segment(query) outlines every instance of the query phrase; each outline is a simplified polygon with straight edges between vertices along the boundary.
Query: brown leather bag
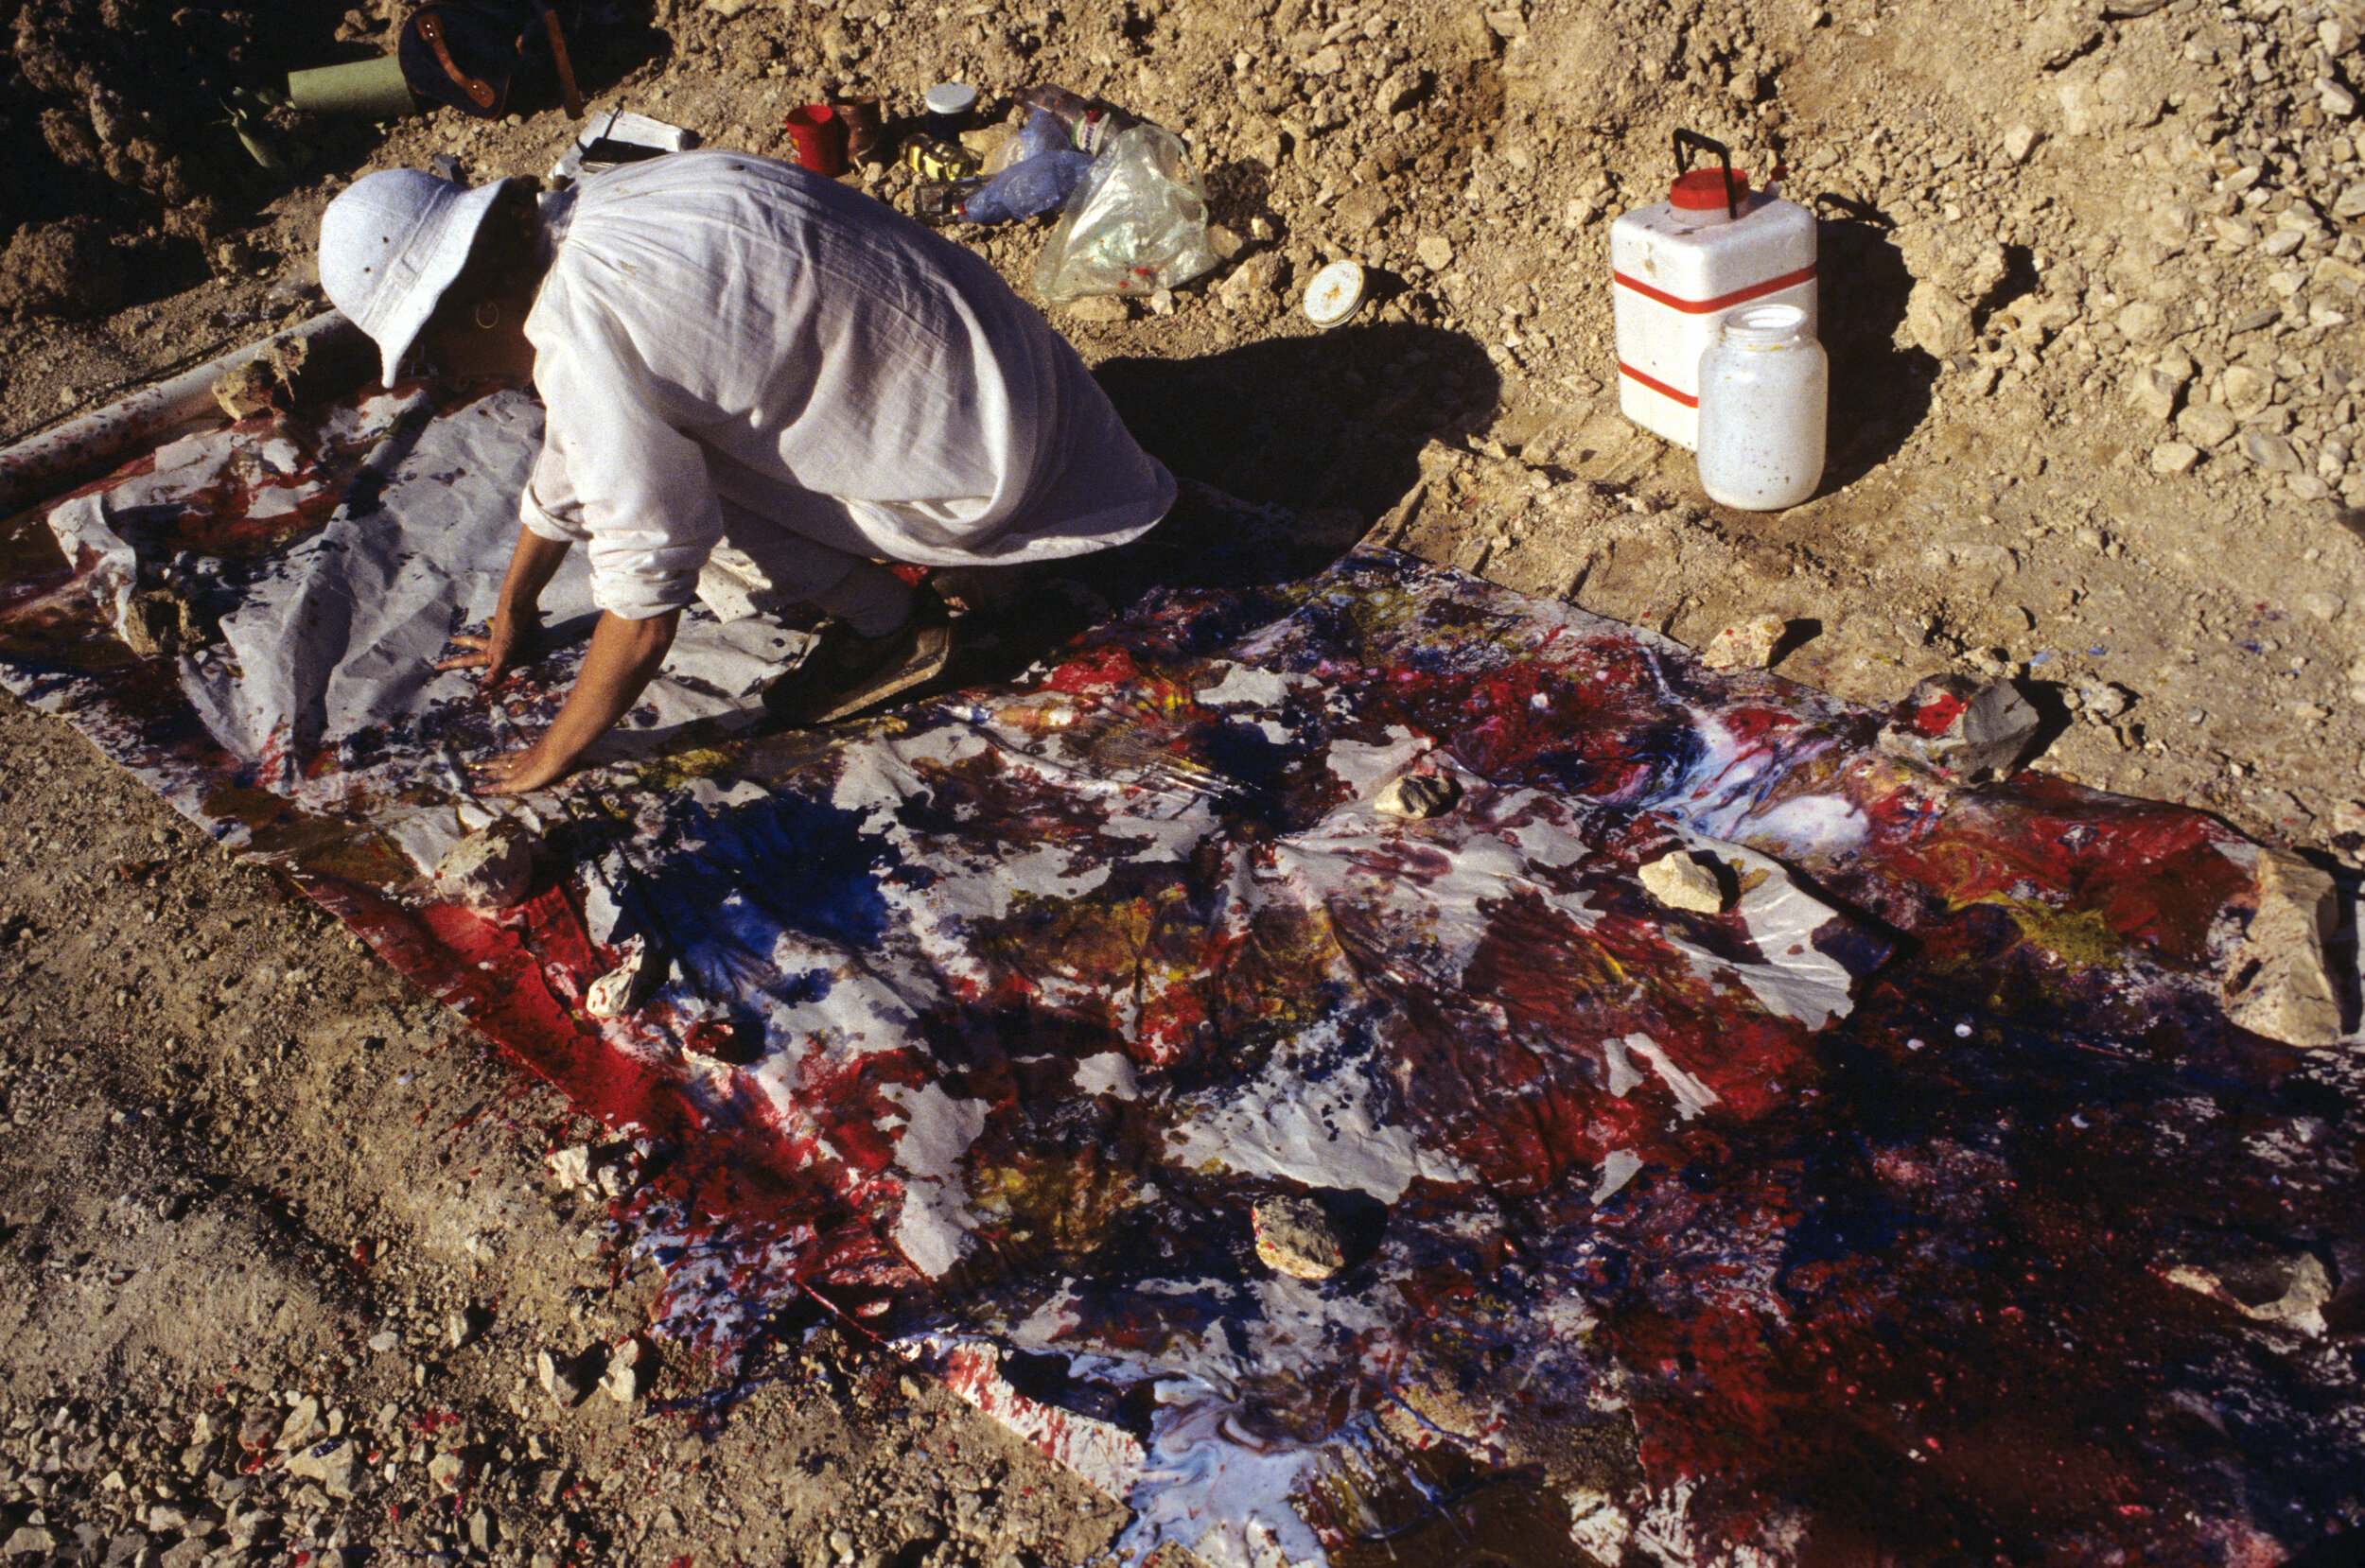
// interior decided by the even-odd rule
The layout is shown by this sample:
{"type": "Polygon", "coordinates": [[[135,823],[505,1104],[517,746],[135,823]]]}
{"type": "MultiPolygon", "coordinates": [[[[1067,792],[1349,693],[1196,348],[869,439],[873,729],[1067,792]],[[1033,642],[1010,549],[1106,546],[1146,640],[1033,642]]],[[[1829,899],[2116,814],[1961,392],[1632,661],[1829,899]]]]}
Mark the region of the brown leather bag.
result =
{"type": "Polygon", "coordinates": [[[509,113],[513,94],[521,87],[529,92],[553,78],[570,118],[581,118],[585,109],[568,49],[566,18],[552,0],[429,0],[413,9],[401,27],[396,51],[408,84],[416,95],[481,118],[499,118],[509,113]]]}

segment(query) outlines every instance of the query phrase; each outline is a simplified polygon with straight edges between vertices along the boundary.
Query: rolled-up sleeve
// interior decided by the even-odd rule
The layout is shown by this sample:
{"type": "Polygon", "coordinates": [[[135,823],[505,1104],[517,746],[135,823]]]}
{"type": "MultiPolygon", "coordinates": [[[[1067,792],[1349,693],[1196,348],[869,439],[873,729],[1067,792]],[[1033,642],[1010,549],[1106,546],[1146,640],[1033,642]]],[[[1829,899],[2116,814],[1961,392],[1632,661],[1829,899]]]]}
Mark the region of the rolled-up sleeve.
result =
{"type": "Polygon", "coordinates": [[[580,503],[574,494],[565,457],[554,441],[546,438],[520,500],[520,520],[525,529],[544,539],[563,543],[582,543],[589,537],[583,521],[580,503]]]}
{"type": "Polygon", "coordinates": [[[595,603],[620,617],[639,620],[688,606],[694,599],[699,571],[723,532],[723,514],[701,444],[670,424],[664,392],[612,322],[566,299],[544,298],[528,325],[536,346],[535,380],[547,409],[545,444],[521,507],[524,525],[546,537],[587,541],[595,603]]]}

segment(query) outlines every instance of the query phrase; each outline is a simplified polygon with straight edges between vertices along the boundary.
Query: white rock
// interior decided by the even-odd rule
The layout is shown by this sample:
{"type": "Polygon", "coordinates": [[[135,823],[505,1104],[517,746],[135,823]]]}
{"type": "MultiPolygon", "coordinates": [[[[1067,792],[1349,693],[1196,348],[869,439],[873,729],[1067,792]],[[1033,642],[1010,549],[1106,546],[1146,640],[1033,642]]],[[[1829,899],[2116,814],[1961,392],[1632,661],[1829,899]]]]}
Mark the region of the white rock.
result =
{"type": "Polygon", "coordinates": [[[2337,895],[2332,877],[2290,854],[2270,848],[2261,849],[2257,871],[2257,909],[2228,969],[2228,1017],[2241,1028],[2304,1049],[2330,1045],[2340,1033],[2340,1013],[2337,990],[2326,965],[2324,949],[2337,924],[2337,895]]]}
{"type": "Polygon", "coordinates": [[[2105,117],[2105,111],[2093,82],[2083,77],[2068,77],[2056,83],[2056,95],[2060,105],[2062,129],[2072,136],[2084,135],[2098,129],[2105,117]]]}
{"type": "Polygon", "coordinates": [[[2122,686],[2090,678],[2076,687],[2082,711],[2099,719],[2115,718],[2126,712],[2134,701],[2134,694],[2122,686]]]}
{"type": "Polygon", "coordinates": [[[2155,446],[2149,455],[2149,464],[2153,471],[2162,475],[2178,476],[2189,473],[2197,464],[2200,454],[2198,447],[2183,442],[2167,442],[2155,446]]]}
{"type": "Polygon", "coordinates": [[[275,1446],[284,1452],[307,1442],[321,1429],[319,1402],[315,1397],[306,1396],[291,1408],[281,1428],[275,1446]]]}
{"type": "Polygon", "coordinates": [[[1433,271],[1443,272],[1451,267],[1454,257],[1454,250],[1450,241],[1441,235],[1424,235],[1416,241],[1415,250],[1418,259],[1433,271]]]}
{"type": "Polygon", "coordinates": [[[1404,774],[1390,780],[1374,795],[1373,809],[1386,815],[1410,819],[1430,819],[1449,811],[1461,797],[1460,784],[1447,775],[1404,774]]]}
{"type": "Polygon", "coordinates": [[[564,1147],[550,1154],[546,1161],[563,1189],[573,1190],[588,1185],[591,1179],[593,1150],[587,1143],[564,1147]]]}
{"type": "Polygon", "coordinates": [[[2348,298],[2354,299],[2365,292],[2365,269],[2336,252],[2317,258],[2312,270],[2312,280],[2321,287],[2328,287],[2348,298]]]}
{"type": "Polygon", "coordinates": [[[461,839],[440,860],[434,871],[431,890],[436,897],[474,910],[486,911],[509,907],[522,900],[531,887],[534,839],[520,824],[503,818],[461,839]]]}
{"type": "Polygon", "coordinates": [[[1638,866],[1638,880],[1662,905],[1690,912],[1711,915],[1721,914],[1725,907],[1725,894],[1716,875],[1688,852],[1677,851],[1638,866]]]}
{"type": "Polygon", "coordinates": [[[2204,449],[2216,448],[2233,437],[2238,427],[2238,422],[2230,410],[2218,404],[2196,403],[2187,406],[2177,417],[2177,429],[2186,440],[2204,449]]]}
{"type": "Polygon", "coordinates": [[[1727,627],[1716,634],[1702,653],[1702,663],[1711,670],[1727,670],[1739,668],[1763,669],[1768,667],[1789,623],[1779,615],[1765,613],[1727,627]]]}
{"type": "Polygon", "coordinates": [[[1972,342],[1972,320],[1969,305],[1936,281],[1925,278],[1915,285],[1907,300],[1906,324],[1913,340],[1935,358],[1945,359],[1969,350],[1972,342]]]}
{"type": "Polygon", "coordinates": [[[580,1358],[553,1351],[546,1348],[536,1351],[535,1364],[536,1380],[552,1400],[564,1406],[571,1407],[581,1402],[588,1391],[585,1385],[583,1366],[580,1358]]]}
{"type": "Polygon", "coordinates": [[[584,1004],[586,1012],[596,1018],[610,1019],[621,1017],[632,1010],[647,959],[646,945],[640,937],[633,937],[626,943],[624,958],[618,966],[601,976],[587,988],[584,1004]]]}
{"type": "Polygon", "coordinates": [[[2220,241],[2232,249],[2238,250],[2247,249],[2256,243],[2258,235],[2256,227],[2245,219],[2220,215],[2212,218],[2212,226],[2220,241]]]}
{"type": "Polygon", "coordinates": [[[646,1351],[638,1340],[627,1339],[613,1347],[606,1369],[600,1381],[600,1388],[618,1403],[629,1405],[639,1397],[642,1387],[642,1367],[646,1351]]]}
{"type": "Polygon", "coordinates": [[[440,1490],[447,1493],[458,1492],[465,1479],[467,1469],[465,1460],[458,1454],[448,1451],[438,1452],[427,1466],[429,1481],[440,1490]]]}
{"type": "Polygon", "coordinates": [[[2275,377],[2251,366],[2237,364],[2227,367],[2218,379],[2218,398],[2236,420],[2246,420],[2262,411],[2272,403],[2275,387],[2275,377]]]}
{"type": "Polygon", "coordinates": [[[350,1437],[337,1437],[297,1450],[289,1455],[286,1471],[294,1477],[318,1481],[330,1497],[346,1498],[353,1496],[361,1463],[357,1444],[350,1437]]]}
{"type": "Polygon", "coordinates": [[[2147,347],[2160,341],[2168,332],[2168,317],[2164,307],[2150,300],[2136,300],[2123,306],[2114,318],[2114,324],[2129,342],[2139,347],[2147,347]]]}
{"type": "Polygon", "coordinates": [[[1256,1252],[1261,1262],[1279,1272],[1305,1280],[1326,1280],[1345,1265],[1346,1250],[1337,1227],[1322,1205],[1311,1199],[1286,1195],[1264,1198],[1255,1204],[1252,1215],[1256,1252]]]}
{"type": "Polygon", "coordinates": [[[1277,290],[1288,260],[1280,252],[1263,251],[1247,256],[1218,283],[1215,291],[1218,302],[1226,310],[1259,317],[1278,309],[1277,290]]]}
{"type": "Polygon", "coordinates": [[[2185,386],[2185,379],[2164,366],[2151,366],[2139,370],[2130,379],[2128,386],[2128,401],[2141,411],[2161,422],[2167,422],[2174,415],[2177,400],[2185,386]]]}
{"type": "Polygon", "coordinates": [[[1384,79],[1373,96],[1373,102],[1384,112],[1391,114],[1410,108],[1420,96],[1423,85],[1423,73],[1418,65],[1409,63],[1400,67],[1384,79]]]}
{"type": "Polygon", "coordinates": [[[2041,134],[2034,127],[2023,122],[2014,125],[2004,133],[2002,146],[2008,159],[2015,164],[2025,163],[2041,138],[2041,134]]]}
{"type": "Polygon", "coordinates": [[[2347,118],[2356,113],[2358,101],[2354,92],[2335,78],[2323,77],[2315,83],[2319,105],[2327,115],[2337,118],[2347,118]]]}

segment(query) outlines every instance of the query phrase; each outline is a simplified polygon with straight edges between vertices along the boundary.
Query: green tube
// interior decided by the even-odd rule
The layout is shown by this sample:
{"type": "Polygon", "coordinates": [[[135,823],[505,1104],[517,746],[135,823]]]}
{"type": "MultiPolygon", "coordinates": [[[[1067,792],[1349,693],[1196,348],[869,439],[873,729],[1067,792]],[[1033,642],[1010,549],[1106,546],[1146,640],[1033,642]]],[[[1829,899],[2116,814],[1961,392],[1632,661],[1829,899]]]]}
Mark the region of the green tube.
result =
{"type": "Polygon", "coordinates": [[[289,99],[297,110],[321,114],[350,114],[380,120],[410,114],[415,107],[397,58],[390,57],[289,73],[289,99]]]}

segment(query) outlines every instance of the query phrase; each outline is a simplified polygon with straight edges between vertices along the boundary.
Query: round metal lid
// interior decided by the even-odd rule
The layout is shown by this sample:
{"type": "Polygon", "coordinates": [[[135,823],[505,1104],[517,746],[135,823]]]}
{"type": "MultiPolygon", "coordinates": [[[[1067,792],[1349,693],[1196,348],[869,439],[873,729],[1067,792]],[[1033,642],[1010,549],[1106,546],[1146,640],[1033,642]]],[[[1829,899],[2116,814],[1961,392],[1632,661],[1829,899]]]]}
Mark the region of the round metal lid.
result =
{"type": "Polygon", "coordinates": [[[1366,285],[1365,270],[1353,260],[1340,260],[1324,267],[1312,277],[1305,290],[1302,305],[1305,317],[1319,326],[1327,328],[1344,322],[1355,313],[1363,301],[1366,285]]]}
{"type": "Polygon", "coordinates": [[[951,115],[968,113],[974,108],[978,97],[975,88],[966,83],[947,82],[937,84],[928,89],[923,96],[925,107],[932,113],[951,115]]]}

